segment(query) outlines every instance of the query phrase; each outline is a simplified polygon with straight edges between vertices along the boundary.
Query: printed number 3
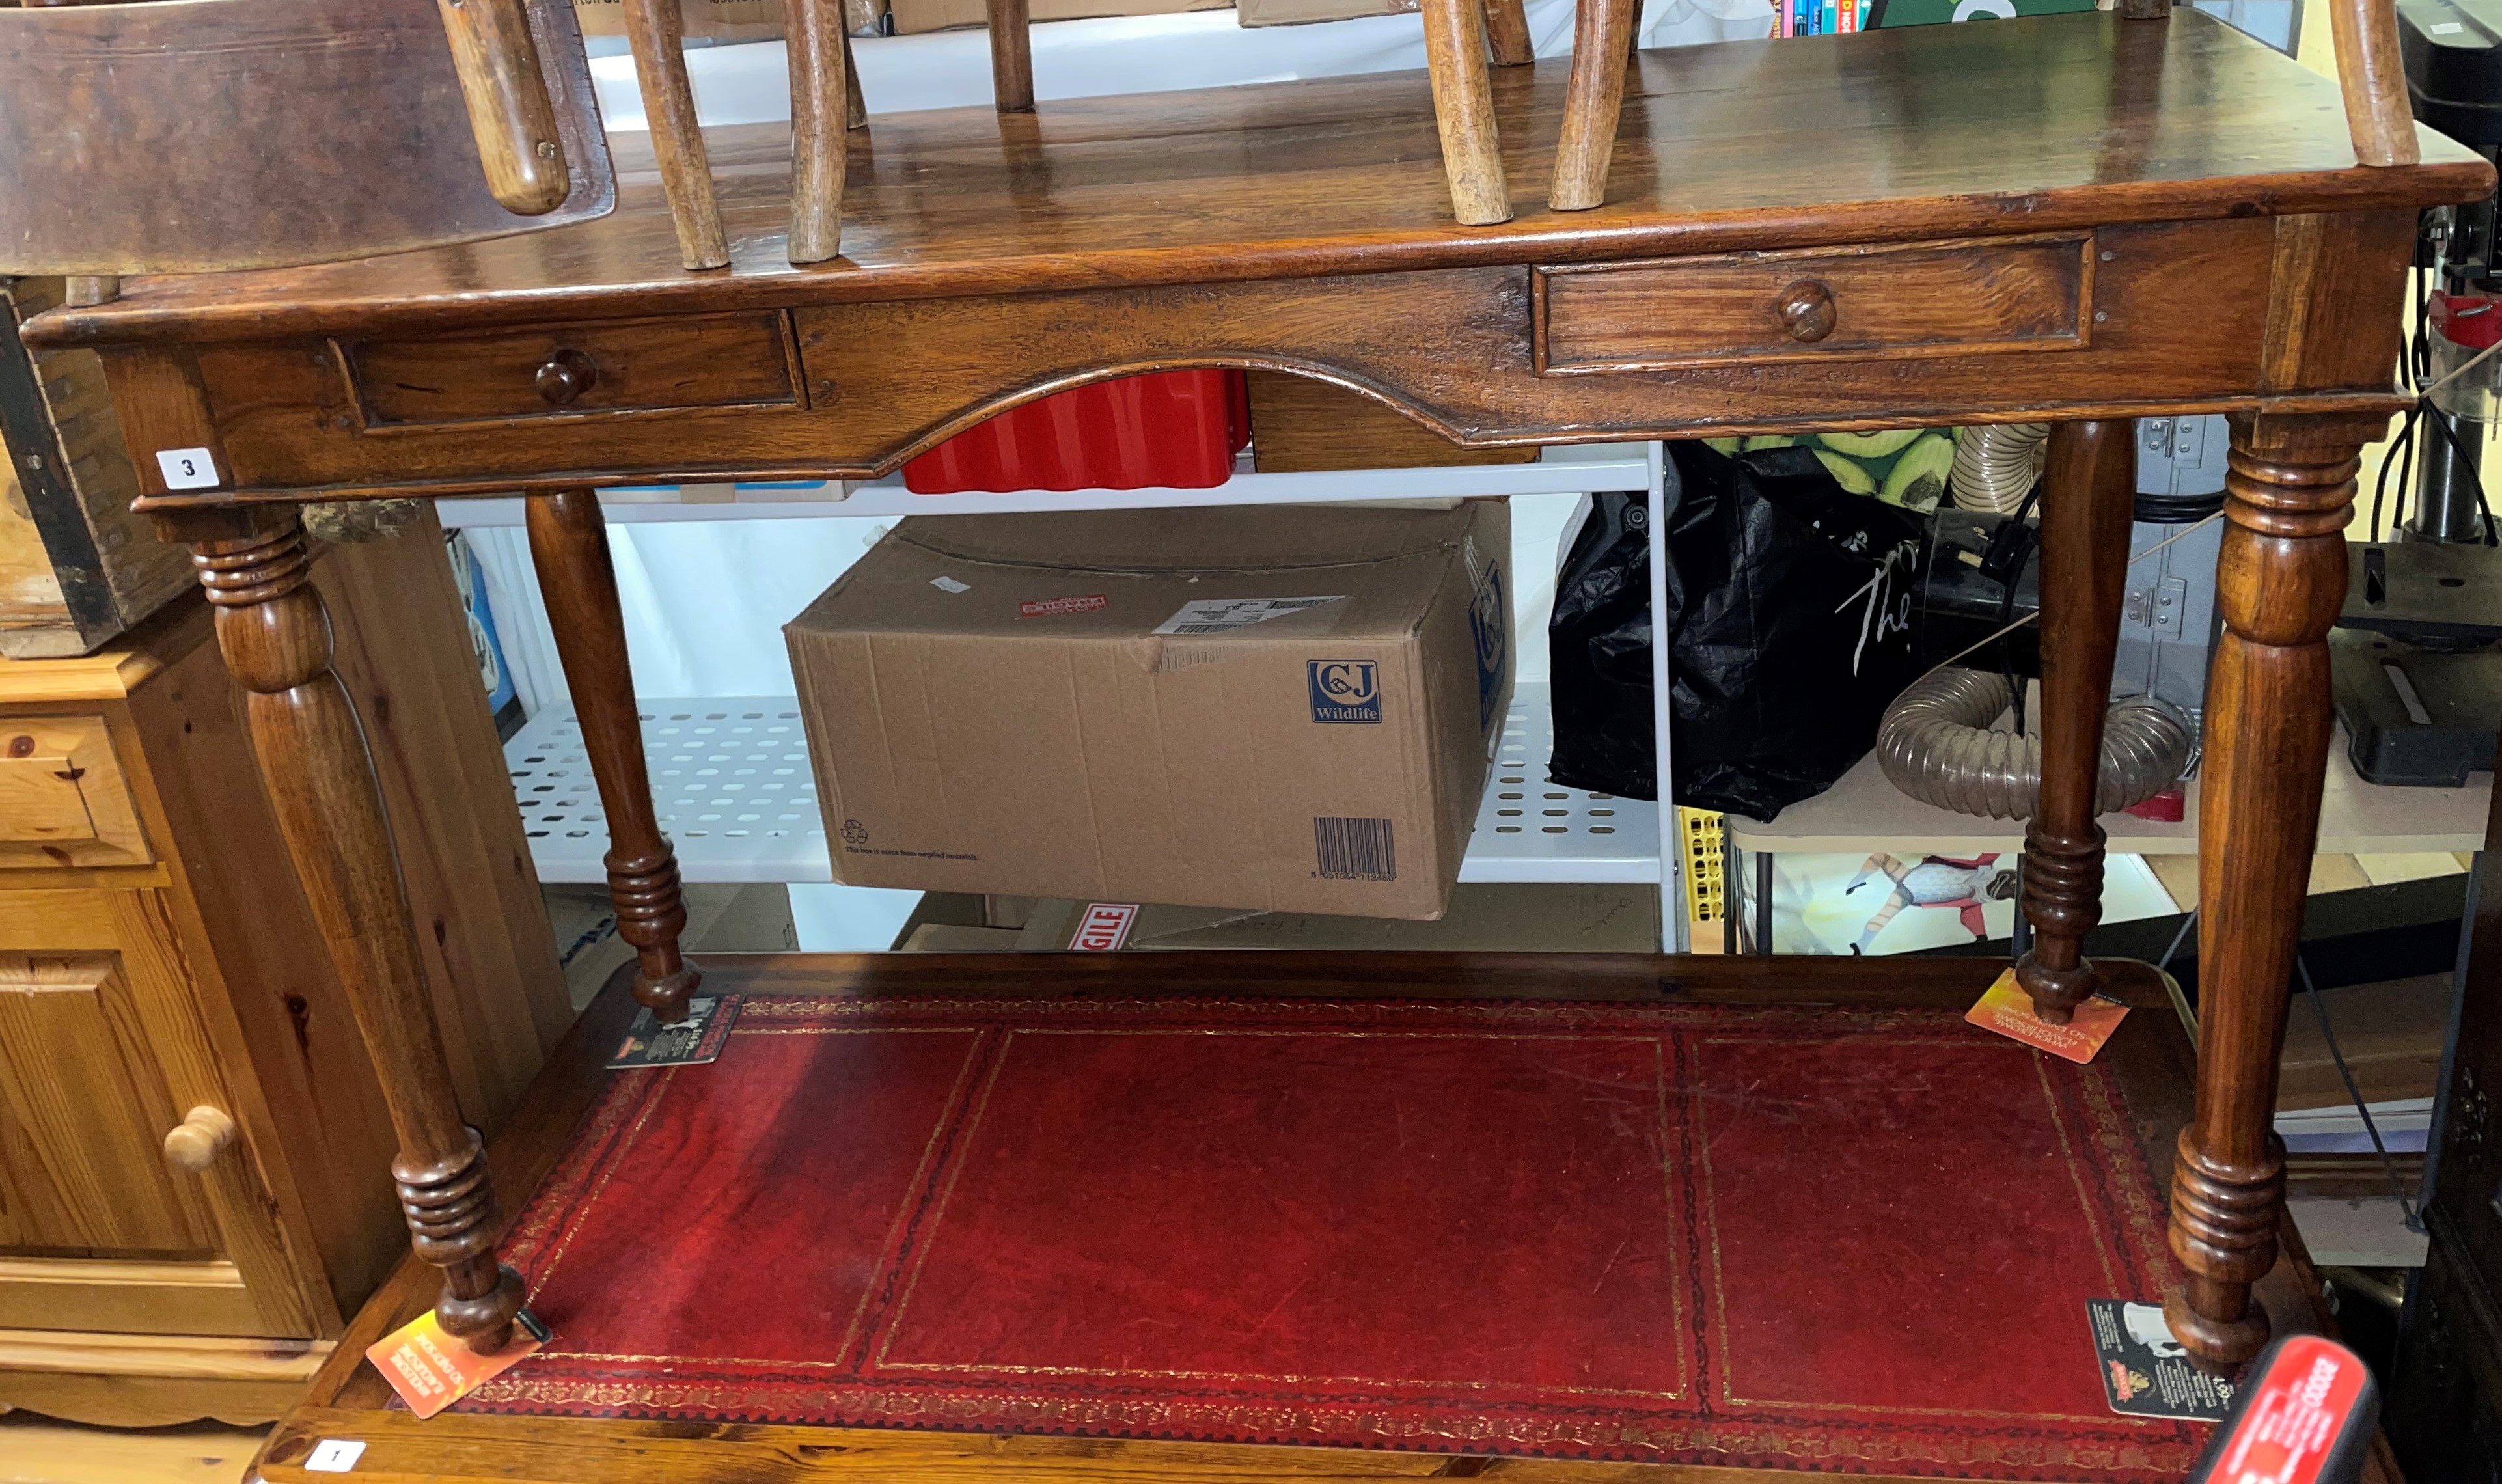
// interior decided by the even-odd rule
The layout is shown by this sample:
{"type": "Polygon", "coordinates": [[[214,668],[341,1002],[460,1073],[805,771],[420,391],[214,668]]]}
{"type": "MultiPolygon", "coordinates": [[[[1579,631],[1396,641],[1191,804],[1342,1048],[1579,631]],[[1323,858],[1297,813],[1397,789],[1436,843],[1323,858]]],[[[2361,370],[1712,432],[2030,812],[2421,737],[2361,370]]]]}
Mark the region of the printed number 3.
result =
{"type": "Polygon", "coordinates": [[[161,451],[155,455],[167,489],[179,490],[216,488],[220,478],[215,456],[208,448],[195,447],[161,451]]]}

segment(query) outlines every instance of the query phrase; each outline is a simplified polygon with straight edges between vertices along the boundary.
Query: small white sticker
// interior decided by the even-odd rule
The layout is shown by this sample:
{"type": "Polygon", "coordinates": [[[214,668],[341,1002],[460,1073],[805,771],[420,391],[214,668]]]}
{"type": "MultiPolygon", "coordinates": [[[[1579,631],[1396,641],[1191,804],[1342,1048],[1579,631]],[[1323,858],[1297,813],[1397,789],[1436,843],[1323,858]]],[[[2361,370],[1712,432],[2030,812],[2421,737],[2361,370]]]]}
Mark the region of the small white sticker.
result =
{"type": "Polygon", "coordinates": [[[303,1467],[308,1471],[332,1472],[347,1472],[353,1469],[366,1447],[363,1440],[325,1438],[320,1440],[306,1459],[303,1467]]]}
{"type": "Polygon", "coordinates": [[[206,448],[189,448],[157,452],[155,455],[166,487],[173,490],[215,489],[220,481],[213,454],[206,448]]]}
{"type": "Polygon", "coordinates": [[[1341,600],[1344,594],[1324,596],[1191,600],[1152,632],[1159,635],[1218,633],[1341,600]]]}
{"type": "Polygon", "coordinates": [[[947,575],[940,575],[930,580],[930,585],[952,594],[958,594],[969,590],[970,585],[947,575]]]}
{"type": "Polygon", "coordinates": [[[2429,27],[2429,34],[2439,36],[2460,34],[2464,29],[2463,24],[2456,22],[2440,22],[2429,27]]]}

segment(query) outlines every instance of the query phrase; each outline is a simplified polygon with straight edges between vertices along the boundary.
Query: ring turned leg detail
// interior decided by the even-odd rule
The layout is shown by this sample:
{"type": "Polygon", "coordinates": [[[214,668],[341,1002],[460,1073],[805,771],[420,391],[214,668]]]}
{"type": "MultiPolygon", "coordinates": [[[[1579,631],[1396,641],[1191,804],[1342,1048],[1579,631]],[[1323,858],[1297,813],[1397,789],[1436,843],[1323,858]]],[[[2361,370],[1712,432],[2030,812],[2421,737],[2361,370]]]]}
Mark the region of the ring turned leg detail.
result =
{"type": "Polygon", "coordinates": [[[445,1270],[445,1289],[435,1308],[443,1329],[484,1354],[503,1348],[524,1297],[520,1278],[493,1259],[500,1214],[478,1135],[460,1117],[421,961],[383,801],[355,705],[334,670],[328,615],[310,580],[310,561],[296,515],[286,511],[232,518],[231,533],[192,542],[193,561],[214,610],[217,635],[226,665],[246,692],[246,716],[261,775],[309,906],[343,985],[380,1083],[399,1146],[391,1169],[418,1257],[445,1270]]]}
{"type": "Polygon", "coordinates": [[[2016,966],[2017,979],[2045,1022],[2062,1025],[2097,986],[2097,973],[2081,952],[2083,938],[2100,920],[2106,834],[2097,822],[2101,752],[2126,572],[2135,483],[2134,423],[2124,421],[2061,422],[2051,428],[2042,501],[2041,541],[2041,793],[2026,832],[2021,908],[2034,928],[2033,946],[2016,966]]]}
{"type": "Polygon", "coordinates": [[[2223,624],[2209,681],[2200,817],[2200,1008],[2196,1113],[2180,1137],[2171,1189],[2171,1246],[2188,1275],[2165,1308],[2173,1333],[2196,1359],[2221,1367],[2254,1357],[2269,1336],[2265,1315],[2250,1304],[2250,1288],[2277,1261],[2283,1180],[2282,1144],[2271,1129],[2288,996],[2331,730],[2327,636],[2345,598],[2348,559],[2345,540],[2361,443],[2379,434],[2386,420],[2235,416],[2216,591],[2223,624]]]}
{"type": "Polygon", "coordinates": [[[527,528],[535,565],[609,827],[611,843],[605,861],[621,936],[638,952],[632,994],[665,1024],[683,1019],[700,975],[681,955],[679,939],[687,922],[677,862],[668,839],[659,830],[647,770],[612,560],[596,493],[586,489],[527,498],[527,528]]]}

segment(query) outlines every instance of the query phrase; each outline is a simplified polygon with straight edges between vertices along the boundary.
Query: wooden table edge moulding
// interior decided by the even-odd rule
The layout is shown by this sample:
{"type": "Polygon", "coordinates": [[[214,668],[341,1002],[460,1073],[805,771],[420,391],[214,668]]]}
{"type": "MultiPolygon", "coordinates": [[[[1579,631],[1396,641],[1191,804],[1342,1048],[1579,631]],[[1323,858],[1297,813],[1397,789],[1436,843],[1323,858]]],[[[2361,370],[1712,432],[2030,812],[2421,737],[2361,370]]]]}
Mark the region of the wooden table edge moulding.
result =
{"type": "MultiPolygon", "coordinates": [[[[801,268],[787,261],[787,129],[713,130],[728,266],[687,272],[664,190],[624,170],[616,214],[517,237],[315,267],[134,280],[123,298],[31,320],[28,340],[101,351],[152,516],[193,552],[292,858],[388,1087],[401,1149],[392,1169],[419,1258],[443,1271],[442,1326],[483,1349],[505,1341],[522,1293],[493,1254],[500,1210],[479,1138],[456,1116],[361,727],[335,673],[296,510],[307,501],[525,491],[531,539],[613,834],[608,870],[642,1001],[675,1015],[698,977],[679,954],[679,872],[654,816],[595,489],[657,479],[872,478],[982,417],[1073,385],[1141,370],[1228,365],[1334,380],[1470,447],[2051,420],[2044,531],[2045,786],[2027,835],[2024,909],[2038,936],[2018,974],[2046,1017],[2062,1019],[2097,983],[2079,944],[2098,918],[2103,838],[2092,810],[2133,493],[2132,417],[2226,412],[2233,422],[2201,823],[2202,1027],[2195,1109],[2172,1164],[2171,1243],[2189,1277],[2168,1307],[2176,1334],[2213,1365],[2248,1359],[2269,1332],[2250,1292],[2280,1254],[2282,1153],[2269,1127],[2283,1010],[2330,731],[2325,635],[2340,607],[2358,451],[2394,413],[2400,297],[2419,209],[2489,193],[2493,168],[2408,118],[2388,0],[2337,0],[2340,88],[2197,12],[2106,13],[1644,52],[1629,70],[1605,205],[1468,226],[1447,219],[1428,77],[1393,74],[989,110],[881,115],[848,135],[842,255],[801,268]]],[[[1499,68],[1487,98],[1513,175],[1531,180],[1568,104],[1569,65],[1499,68]]],[[[1832,965],[1784,961],[1807,1001],[1832,965]]]]}

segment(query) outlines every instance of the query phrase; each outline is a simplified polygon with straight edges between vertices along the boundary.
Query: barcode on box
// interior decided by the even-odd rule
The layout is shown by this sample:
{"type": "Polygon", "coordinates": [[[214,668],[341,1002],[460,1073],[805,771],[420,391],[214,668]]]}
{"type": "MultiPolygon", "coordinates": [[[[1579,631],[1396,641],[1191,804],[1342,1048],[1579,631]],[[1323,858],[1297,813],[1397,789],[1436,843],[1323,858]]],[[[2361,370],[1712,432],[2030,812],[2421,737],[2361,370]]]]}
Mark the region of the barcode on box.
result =
{"type": "Polygon", "coordinates": [[[1386,818],[1314,817],[1318,876],[1325,879],[1391,881],[1397,878],[1392,820],[1386,818]]]}

